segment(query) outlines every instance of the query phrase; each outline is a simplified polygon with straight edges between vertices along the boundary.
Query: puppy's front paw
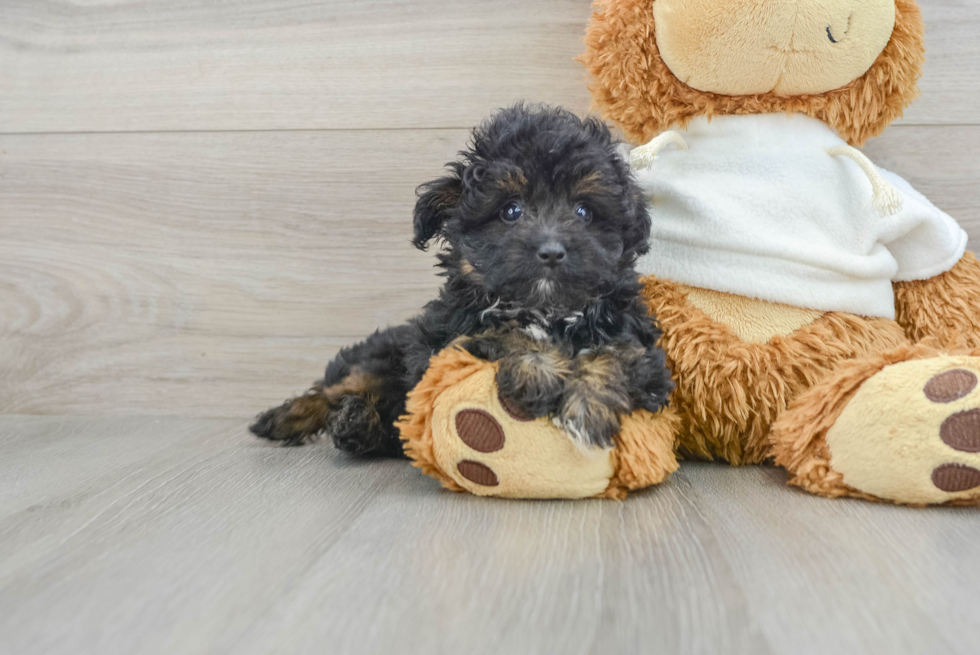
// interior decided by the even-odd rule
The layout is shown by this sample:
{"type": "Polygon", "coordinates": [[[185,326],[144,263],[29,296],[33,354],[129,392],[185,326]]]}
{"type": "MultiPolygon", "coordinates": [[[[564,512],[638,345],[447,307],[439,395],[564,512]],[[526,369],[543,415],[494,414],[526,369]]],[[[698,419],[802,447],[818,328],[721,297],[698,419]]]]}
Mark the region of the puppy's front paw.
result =
{"type": "Polygon", "coordinates": [[[483,360],[493,362],[499,360],[503,355],[504,349],[500,339],[492,336],[478,336],[474,337],[466,337],[457,339],[454,344],[476,357],[483,360]]]}
{"type": "Polygon", "coordinates": [[[500,399],[510,413],[523,418],[536,418],[552,414],[558,409],[564,388],[566,379],[570,373],[567,363],[554,353],[548,352],[531,352],[527,353],[511,355],[501,360],[496,379],[500,399]]]}
{"type": "Polygon", "coordinates": [[[570,397],[566,397],[557,416],[553,420],[556,425],[561,428],[575,441],[581,445],[602,448],[610,448],[614,446],[616,436],[620,430],[620,420],[617,411],[595,398],[591,398],[573,393],[570,397]]]}
{"type": "Polygon", "coordinates": [[[632,410],[625,380],[614,361],[601,358],[580,363],[574,378],[569,381],[556,422],[561,427],[577,442],[583,445],[605,448],[612,447],[620,428],[620,415],[627,414],[632,410]]]}
{"type": "Polygon", "coordinates": [[[385,423],[375,403],[370,399],[359,396],[344,396],[329,418],[326,431],[338,450],[357,457],[395,457],[404,456],[401,444],[393,427],[385,423]]]}

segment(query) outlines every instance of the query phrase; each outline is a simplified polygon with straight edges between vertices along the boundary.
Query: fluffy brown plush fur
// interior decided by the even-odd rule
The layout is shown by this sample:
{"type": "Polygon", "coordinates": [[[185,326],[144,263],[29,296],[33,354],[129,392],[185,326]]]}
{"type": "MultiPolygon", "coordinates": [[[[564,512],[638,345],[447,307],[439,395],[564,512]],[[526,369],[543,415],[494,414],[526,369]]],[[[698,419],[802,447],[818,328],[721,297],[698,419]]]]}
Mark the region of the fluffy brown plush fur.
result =
{"type": "Polygon", "coordinates": [[[488,363],[457,347],[451,347],[443,350],[430,360],[430,366],[420,382],[408,395],[406,403],[406,414],[396,423],[405,453],[422,472],[438,480],[445,489],[460,492],[466,491],[438,467],[434,451],[432,418],[435,401],[442,392],[466,379],[488,363]]]}
{"type": "Polygon", "coordinates": [[[675,452],[675,435],[680,431],[681,419],[673,409],[668,407],[656,414],[641,410],[623,421],[622,428],[617,438],[616,448],[612,452],[615,472],[607,490],[599,497],[624,499],[629,491],[642,489],[662,482],[678,468],[675,452]]]}
{"type": "Polygon", "coordinates": [[[937,339],[943,346],[954,348],[979,348],[980,343],[980,263],[972,252],[967,252],[955,267],[944,273],[927,280],[895,283],[894,285],[898,323],[903,326],[912,342],[917,342],[929,337],[937,339]]]}
{"type": "Polygon", "coordinates": [[[680,451],[684,456],[702,459],[720,458],[734,465],[760,463],[770,456],[769,427],[790,402],[848,361],[905,344],[907,339],[899,325],[887,319],[868,319],[845,313],[829,312],[787,337],[774,337],[767,345],[742,341],[726,326],[714,321],[685,301],[685,294],[677,284],[648,276],[644,281],[644,296],[660,321],[664,334],[660,342],[677,385],[670,404],[679,411],[683,426],[679,434],[680,451]]]}
{"type": "Polygon", "coordinates": [[[858,146],[882,132],[918,95],[917,81],[921,75],[924,61],[924,28],[919,7],[910,0],[896,0],[896,25],[890,41],[871,68],[861,77],[838,89],[819,95],[784,96],[772,93],[746,96],[726,96],[693,89],[677,79],[662,60],[655,39],[655,26],[651,0],[618,0],[614,2],[598,1],[585,39],[586,51],[580,58],[593,78],[590,86],[594,106],[621,128],[632,143],[645,143],[664,130],[675,126],[684,127],[693,117],[731,114],[802,113],[823,121],[836,129],[847,142],[858,146]]]}

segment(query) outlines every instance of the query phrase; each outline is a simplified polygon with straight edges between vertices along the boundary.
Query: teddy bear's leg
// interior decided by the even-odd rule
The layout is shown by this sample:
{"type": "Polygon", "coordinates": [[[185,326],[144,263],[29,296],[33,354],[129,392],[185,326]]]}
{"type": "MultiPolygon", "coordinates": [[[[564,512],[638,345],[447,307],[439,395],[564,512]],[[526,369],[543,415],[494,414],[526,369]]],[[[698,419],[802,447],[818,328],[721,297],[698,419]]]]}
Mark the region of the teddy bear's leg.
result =
{"type": "Polygon", "coordinates": [[[817,494],[831,497],[848,496],[906,504],[973,504],[980,500],[980,349],[947,354],[924,345],[901,347],[883,354],[849,362],[795,400],[773,425],[771,436],[776,463],[789,469],[791,483],[817,494]]]}
{"type": "Polygon", "coordinates": [[[980,262],[968,251],[952,269],[927,280],[894,283],[897,319],[913,342],[919,342],[932,337],[942,346],[967,348],[980,348],[980,262]]]}
{"type": "Polygon", "coordinates": [[[904,332],[896,322],[882,318],[870,319],[839,312],[814,312],[681,285],[651,276],[644,279],[644,296],[663,329],[662,345],[678,386],[669,401],[684,420],[678,435],[680,452],[687,458],[724,460],[734,465],[758,464],[772,457],[769,435],[773,424],[792,401],[847,363],[908,344],[904,332]]]}
{"type": "Polygon", "coordinates": [[[408,414],[399,422],[406,453],[422,471],[440,480],[445,488],[479,495],[518,498],[581,498],[593,496],[623,498],[627,491],[659,483],[675,470],[674,439],[680,421],[671,410],[655,414],[639,410],[624,418],[614,449],[582,448],[548,418],[529,419],[526,415],[514,411],[509,402],[500,398],[496,377],[498,365],[486,362],[459,348],[450,348],[433,358],[425,378],[408,397],[408,414]]]}

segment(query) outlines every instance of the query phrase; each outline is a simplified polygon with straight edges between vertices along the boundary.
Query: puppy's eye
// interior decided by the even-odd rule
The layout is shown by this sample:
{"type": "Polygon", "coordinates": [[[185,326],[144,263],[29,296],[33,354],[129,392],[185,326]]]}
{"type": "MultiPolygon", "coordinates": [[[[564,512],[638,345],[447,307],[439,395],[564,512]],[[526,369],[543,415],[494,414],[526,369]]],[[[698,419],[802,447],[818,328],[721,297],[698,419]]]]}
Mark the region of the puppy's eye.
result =
{"type": "Polygon", "coordinates": [[[519,203],[515,202],[510,202],[503,207],[500,214],[502,220],[509,223],[517,222],[523,215],[523,209],[519,203]]]}
{"type": "Polygon", "coordinates": [[[593,217],[592,211],[588,207],[582,203],[579,203],[575,208],[575,213],[581,220],[587,224],[591,222],[593,217]]]}

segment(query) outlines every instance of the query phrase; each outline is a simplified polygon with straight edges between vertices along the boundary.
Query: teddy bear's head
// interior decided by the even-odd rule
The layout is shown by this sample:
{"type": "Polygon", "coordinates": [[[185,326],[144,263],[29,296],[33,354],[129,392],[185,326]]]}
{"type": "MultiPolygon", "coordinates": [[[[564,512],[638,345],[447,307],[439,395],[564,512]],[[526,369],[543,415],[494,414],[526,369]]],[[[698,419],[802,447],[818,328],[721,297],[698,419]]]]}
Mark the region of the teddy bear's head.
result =
{"type": "Polygon", "coordinates": [[[682,126],[696,116],[785,112],[803,113],[826,122],[855,146],[880,133],[915,99],[924,59],[924,30],[919,9],[914,0],[598,0],[586,36],[586,50],[581,59],[593,77],[591,89],[596,107],[621,127],[630,140],[642,144],[669,127],[682,126]]]}

